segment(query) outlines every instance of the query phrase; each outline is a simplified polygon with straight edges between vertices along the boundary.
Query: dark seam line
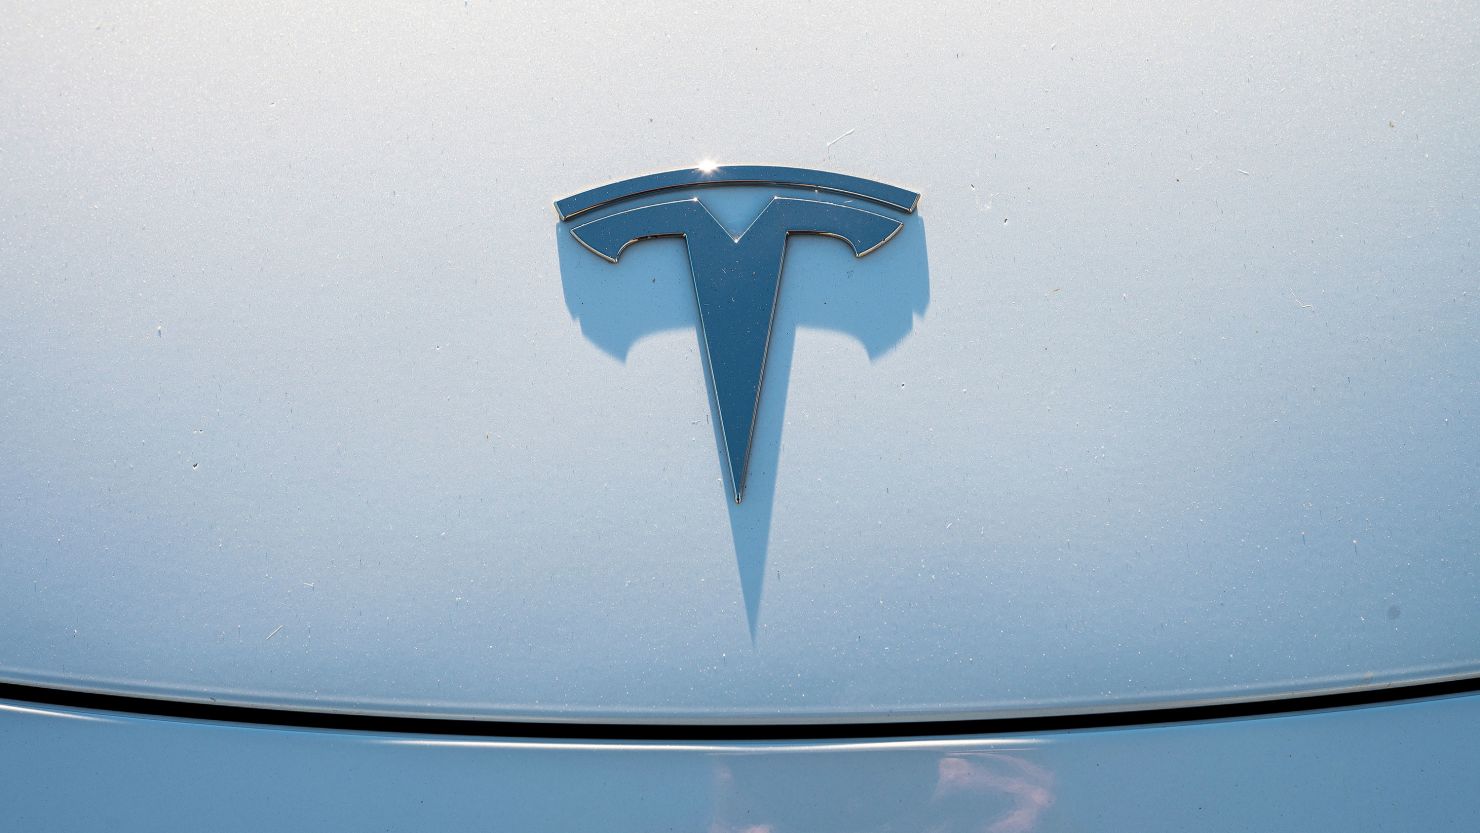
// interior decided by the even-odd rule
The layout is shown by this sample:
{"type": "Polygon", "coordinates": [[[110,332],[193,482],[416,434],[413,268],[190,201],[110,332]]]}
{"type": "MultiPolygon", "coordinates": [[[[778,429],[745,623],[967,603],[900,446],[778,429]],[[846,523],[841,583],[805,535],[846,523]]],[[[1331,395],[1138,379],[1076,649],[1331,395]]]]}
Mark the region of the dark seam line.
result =
{"type": "Polygon", "coordinates": [[[1381,705],[1480,692],[1480,677],[1251,701],[1091,713],[954,720],[905,720],[858,723],[700,724],[580,723],[465,719],[320,712],[169,700],[0,682],[0,700],[81,710],[112,712],[131,716],[256,725],[270,727],[382,733],[569,740],[651,741],[710,741],[894,739],[1040,733],[1074,730],[1108,729],[1290,715],[1308,712],[1381,705]]]}

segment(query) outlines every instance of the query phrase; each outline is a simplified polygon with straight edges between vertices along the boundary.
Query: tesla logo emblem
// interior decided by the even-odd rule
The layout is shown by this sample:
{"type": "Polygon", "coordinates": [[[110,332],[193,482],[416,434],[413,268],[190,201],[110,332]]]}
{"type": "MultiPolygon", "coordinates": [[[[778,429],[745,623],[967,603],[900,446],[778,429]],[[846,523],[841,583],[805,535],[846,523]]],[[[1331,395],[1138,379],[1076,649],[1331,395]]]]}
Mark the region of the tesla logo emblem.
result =
{"type": "Polygon", "coordinates": [[[686,243],[708,372],[715,396],[716,414],[736,502],[742,501],[746,470],[780,284],[787,238],[796,234],[826,235],[843,241],[861,258],[888,242],[904,225],[874,206],[907,214],[914,210],[919,194],[874,181],[814,170],[760,166],[723,166],[666,172],[610,184],[555,202],[561,220],[570,220],[591,211],[616,208],[621,203],[665,190],[732,185],[773,185],[856,198],[843,201],[775,195],[739,237],[732,235],[697,198],[657,201],[578,222],[569,231],[588,250],[615,264],[626,246],[649,237],[682,237],[686,243]],[[849,204],[861,199],[871,204],[868,209],[849,204]]]}

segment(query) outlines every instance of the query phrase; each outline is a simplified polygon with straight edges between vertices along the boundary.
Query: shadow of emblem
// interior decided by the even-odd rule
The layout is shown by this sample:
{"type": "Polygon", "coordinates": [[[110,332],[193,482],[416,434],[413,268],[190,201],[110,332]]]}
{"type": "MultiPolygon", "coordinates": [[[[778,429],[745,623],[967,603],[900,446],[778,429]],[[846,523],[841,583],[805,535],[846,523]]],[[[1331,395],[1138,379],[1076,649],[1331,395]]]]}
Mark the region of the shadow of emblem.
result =
{"type": "Polygon", "coordinates": [[[621,360],[639,338],[660,330],[695,327],[703,357],[719,456],[733,496],[731,526],[754,637],[779,453],[781,414],[785,403],[796,326],[819,327],[844,332],[860,341],[874,360],[902,341],[929,303],[924,231],[915,210],[918,194],[876,182],[819,171],[751,166],[667,172],[603,186],[556,202],[570,233],[559,235],[560,263],[567,307],[588,339],[621,360]],[[687,256],[687,300],[623,279],[618,262],[629,245],[655,238],[673,238],[687,256]],[[748,212],[742,230],[734,233],[720,219],[737,199],[748,212]],[[810,243],[818,238],[836,238],[846,246],[810,243]],[[671,192],[703,191],[703,197],[671,192]]]}

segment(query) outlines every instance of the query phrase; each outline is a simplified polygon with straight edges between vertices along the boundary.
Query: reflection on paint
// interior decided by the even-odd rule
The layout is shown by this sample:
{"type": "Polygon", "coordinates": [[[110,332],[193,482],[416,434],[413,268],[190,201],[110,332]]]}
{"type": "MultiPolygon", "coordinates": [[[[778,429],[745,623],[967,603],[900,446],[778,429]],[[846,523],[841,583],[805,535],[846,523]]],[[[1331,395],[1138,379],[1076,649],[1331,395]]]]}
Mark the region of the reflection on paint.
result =
{"type": "Polygon", "coordinates": [[[1020,756],[1000,751],[923,749],[901,744],[890,754],[839,754],[753,757],[711,754],[712,816],[706,828],[711,833],[863,833],[870,831],[929,831],[933,833],[1032,833],[1055,802],[1055,776],[1049,768],[1020,756]],[[847,788],[839,792],[835,776],[845,770],[847,788]]]}
{"type": "Polygon", "coordinates": [[[985,829],[989,833],[1025,833],[1034,829],[1040,816],[1053,802],[1053,775],[1049,770],[1014,756],[992,753],[946,756],[939,760],[939,776],[935,796],[937,800],[961,793],[998,794],[1010,797],[1013,803],[1012,809],[989,824],[985,829]]]}

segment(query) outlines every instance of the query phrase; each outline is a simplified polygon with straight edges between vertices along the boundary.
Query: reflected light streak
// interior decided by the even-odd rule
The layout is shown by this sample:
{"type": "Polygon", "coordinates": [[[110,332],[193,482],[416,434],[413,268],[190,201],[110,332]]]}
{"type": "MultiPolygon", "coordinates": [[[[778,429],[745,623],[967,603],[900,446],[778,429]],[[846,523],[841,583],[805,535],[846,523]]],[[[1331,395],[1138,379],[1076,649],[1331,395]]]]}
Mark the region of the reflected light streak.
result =
{"type": "Polygon", "coordinates": [[[11,713],[92,722],[111,722],[111,718],[103,716],[64,710],[55,710],[0,703],[0,713],[11,713]]]}
{"type": "Polygon", "coordinates": [[[803,741],[773,744],[680,742],[676,743],[624,741],[605,742],[540,740],[492,739],[380,738],[377,742],[385,745],[449,748],[522,749],[543,749],[563,751],[601,751],[620,752],[643,751],[666,752],[697,752],[731,756],[761,754],[782,754],[863,751],[954,751],[966,753],[994,750],[1018,750],[1044,745],[1046,741],[1035,739],[1002,739],[978,738],[923,741],[875,741],[818,743],[803,741]]]}

